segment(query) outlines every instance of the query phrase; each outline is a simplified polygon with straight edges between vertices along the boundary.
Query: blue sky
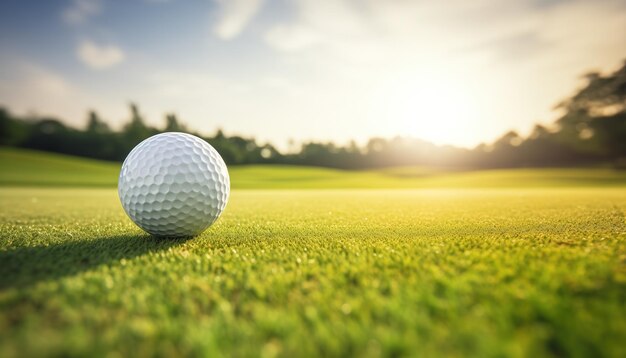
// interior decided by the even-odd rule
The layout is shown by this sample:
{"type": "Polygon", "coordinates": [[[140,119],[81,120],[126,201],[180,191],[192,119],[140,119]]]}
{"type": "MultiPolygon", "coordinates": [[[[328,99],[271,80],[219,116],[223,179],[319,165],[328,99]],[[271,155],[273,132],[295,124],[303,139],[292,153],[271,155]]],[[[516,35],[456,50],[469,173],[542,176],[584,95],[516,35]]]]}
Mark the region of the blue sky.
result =
{"type": "Polygon", "coordinates": [[[289,140],[363,141],[372,136],[408,135],[446,144],[472,146],[513,129],[527,134],[535,122],[550,123],[557,114],[550,108],[581,84],[578,76],[590,70],[608,71],[618,67],[626,56],[626,6],[623,1],[507,1],[491,0],[434,2],[402,0],[285,0],[281,1],[259,0],[125,0],[3,1],[0,5],[0,104],[19,114],[35,113],[56,116],[77,127],[85,124],[87,110],[92,108],[116,127],[128,120],[127,102],[135,100],[151,125],[162,125],[165,112],[174,112],[192,128],[211,135],[219,126],[229,133],[252,135],[285,148],[289,140]]]}

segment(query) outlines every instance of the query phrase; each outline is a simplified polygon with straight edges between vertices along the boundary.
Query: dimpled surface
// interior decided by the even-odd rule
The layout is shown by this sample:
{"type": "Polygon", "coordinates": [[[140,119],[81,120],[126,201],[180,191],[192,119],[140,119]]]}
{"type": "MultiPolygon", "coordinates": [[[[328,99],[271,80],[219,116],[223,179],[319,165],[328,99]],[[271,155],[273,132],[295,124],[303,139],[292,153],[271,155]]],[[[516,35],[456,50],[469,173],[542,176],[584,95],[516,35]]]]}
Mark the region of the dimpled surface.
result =
{"type": "Polygon", "coordinates": [[[125,159],[120,174],[118,185],[118,191],[122,206],[132,221],[149,233],[158,236],[169,236],[174,237],[198,235],[211,225],[220,215],[227,204],[230,188],[230,180],[226,165],[220,155],[210,144],[195,136],[183,133],[171,132],[153,136],[138,144],[125,159]]]}

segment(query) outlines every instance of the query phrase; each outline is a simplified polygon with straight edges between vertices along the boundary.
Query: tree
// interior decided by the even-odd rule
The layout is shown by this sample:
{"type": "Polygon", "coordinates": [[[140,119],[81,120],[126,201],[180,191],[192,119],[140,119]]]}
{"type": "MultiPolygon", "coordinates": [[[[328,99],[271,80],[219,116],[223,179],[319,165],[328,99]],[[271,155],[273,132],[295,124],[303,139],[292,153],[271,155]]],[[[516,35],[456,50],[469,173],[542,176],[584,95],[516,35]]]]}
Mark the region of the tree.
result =
{"type": "Polygon", "coordinates": [[[175,114],[171,113],[172,114],[166,114],[166,124],[164,130],[166,132],[186,132],[187,130],[185,126],[179,123],[175,114]]]}
{"type": "Polygon", "coordinates": [[[0,145],[8,145],[12,146],[21,144],[27,139],[32,129],[32,124],[19,120],[12,117],[7,109],[0,107],[0,145]]]}
{"type": "Polygon", "coordinates": [[[560,136],[561,140],[586,152],[594,152],[604,155],[607,159],[618,161],[626,157],[626,60],[620,69],[611,74],[605,76],[594,72],[586,75],[587,84],[572,97],[560,103],[558,107],[564,109],[565,113],[557,122],[560,128],[560,136]]]}
{"type": "Polygon", "coordinates": [[[95,134],[110,133],[110,129],[108,125],[103,121],[99,117],[96,112],[92,110],[88,115],[87,132],[95,134]]]}
{"type": "Polygon", "coordinates": [[[133,103],[130,103],[131,116],[131,120],[124,128],[122,133],[125,143],[125,147],[129,148],[129,149],[133,147],[141,141],[149,137],[153,132],[150,128],[146,126],[142,117],[139,112],[137,105],[133,103]]]}

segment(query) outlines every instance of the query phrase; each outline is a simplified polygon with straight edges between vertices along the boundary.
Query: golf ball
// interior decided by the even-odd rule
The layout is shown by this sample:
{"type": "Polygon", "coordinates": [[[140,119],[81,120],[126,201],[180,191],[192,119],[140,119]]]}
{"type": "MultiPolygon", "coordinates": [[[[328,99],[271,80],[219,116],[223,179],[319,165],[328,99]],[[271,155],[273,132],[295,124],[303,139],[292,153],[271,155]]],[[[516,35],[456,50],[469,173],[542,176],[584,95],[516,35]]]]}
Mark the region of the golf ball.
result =
{"type": "Polygon", "coordinates": [[[118,182],[118,192],[123,208],[133,222],[151,235],[177,237],[198,235],[216,221],[226,206],[230,190],[230,180],[226,165],[220,155],[212,146],[202,139],[189,134],[173,132],[156,135],[144,140],[131,151],[123,163],[118,182]]]}

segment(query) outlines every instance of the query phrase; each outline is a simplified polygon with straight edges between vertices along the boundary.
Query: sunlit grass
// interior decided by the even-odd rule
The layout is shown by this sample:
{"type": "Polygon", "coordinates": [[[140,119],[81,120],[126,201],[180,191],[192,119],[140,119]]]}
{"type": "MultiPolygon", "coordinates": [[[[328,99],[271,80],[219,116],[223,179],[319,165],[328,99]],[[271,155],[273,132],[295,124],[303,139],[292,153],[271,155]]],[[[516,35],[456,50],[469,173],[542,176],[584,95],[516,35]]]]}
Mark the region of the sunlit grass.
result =
{"type": "Polygon", "coordinates": [[[146,236],[125,217],[113,189],[47,189],[4,187],[0,193],[0,356],[65,355],[98,356],[113,352],[123,355],[285,356],[406,355],[433,356],[625,356],[626,274],[623,261],[626,255],[625,189],[378,190],[235,190],[222,219],[200,237],[189,240],[158,240],[146,236]]]}

